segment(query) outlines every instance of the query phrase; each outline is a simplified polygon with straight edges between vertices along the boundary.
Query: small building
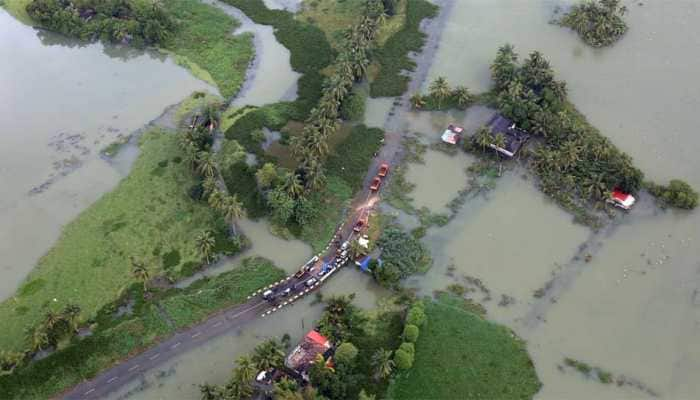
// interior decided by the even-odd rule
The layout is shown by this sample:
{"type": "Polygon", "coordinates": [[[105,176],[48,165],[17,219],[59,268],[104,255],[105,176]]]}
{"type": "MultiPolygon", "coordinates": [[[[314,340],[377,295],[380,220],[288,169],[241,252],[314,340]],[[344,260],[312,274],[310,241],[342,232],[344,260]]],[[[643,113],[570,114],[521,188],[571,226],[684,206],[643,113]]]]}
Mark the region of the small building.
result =
{"type": "Polygon", "coordinates": [[[285,365],[303,376],[306,380],[307,372],[319,355],[323,355],[325,359],[329,356],[333,346],[329,339],[313,329],[306,334],[302,340],[292,351],[285,360],[285,365]]]}
{"type": "Polygon", "coordinates": [[[461,139],[464,129],[461,127],[451,124],[450,124],[446,130],[442,134],[441,138],[443,142],[453,145],[457,144],[461,139]]]}
{"type": "Polygon", "coordinates": [[[491,118],[487,124],[491,131],[491,133],[494,137],[500,133],[505,137],[505,147],[500,147],[490,144],[489,147],[508,157],[513,157],[523,146],[530,136],[526,131],[516,127],[515,123],[499,114],[496,114],[491,118]]]}
{"type": "Polygon", "coordinates": [[[617,207],[621,208],[625,210],[630,210],[637,200],[630,194],[625,192],[618,188],[615,188],[611,193],[610,197],[608,201],[617,207]]]}

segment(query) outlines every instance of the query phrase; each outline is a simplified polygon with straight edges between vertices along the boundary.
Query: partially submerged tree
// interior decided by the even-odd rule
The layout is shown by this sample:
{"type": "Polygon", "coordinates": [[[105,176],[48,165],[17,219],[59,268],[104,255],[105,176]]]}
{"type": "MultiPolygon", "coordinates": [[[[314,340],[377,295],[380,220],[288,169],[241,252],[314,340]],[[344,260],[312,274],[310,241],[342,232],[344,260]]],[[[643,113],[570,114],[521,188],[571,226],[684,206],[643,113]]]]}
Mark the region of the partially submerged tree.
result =
{"type": "Polygon", "coordinates": [[[571,10],[562,17],[558,22],[562,26],[566,26],[577,32],[582,39],[588,44],[594,47],[600,47],[612,45],[624,35],[628,28],[622,17],[626,14],[627,8],[618,0],[585,0],[587,1],[572,6],[571,10]]]}

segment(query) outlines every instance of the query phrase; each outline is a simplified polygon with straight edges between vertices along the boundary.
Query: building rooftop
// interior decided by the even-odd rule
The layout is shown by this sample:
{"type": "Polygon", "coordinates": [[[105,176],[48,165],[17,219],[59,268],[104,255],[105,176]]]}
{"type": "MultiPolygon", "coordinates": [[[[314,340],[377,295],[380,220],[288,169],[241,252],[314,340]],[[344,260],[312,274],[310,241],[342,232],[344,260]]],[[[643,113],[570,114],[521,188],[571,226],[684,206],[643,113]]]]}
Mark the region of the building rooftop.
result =
{"type": "Polygon", "coordinates": [[[313,330],[308,333],[286,358],[285,363],[287,367],[299,372],[305,371],[316,359],[319,354],[323,354],[330,350],[332,346],[331,342],[317,331],[313,330]]]}
{"type": "Polygon", "coordinates": [[[496,114],[489,120],[488,125],[494,138],[499,132],[505,136],[505,146],[502,148],[491,144],[490,147],[509,157],[513,157],[520,149],[529,138],[531,136],[525,131],[516,127],[515,123],[499,114],[496,114]]]}

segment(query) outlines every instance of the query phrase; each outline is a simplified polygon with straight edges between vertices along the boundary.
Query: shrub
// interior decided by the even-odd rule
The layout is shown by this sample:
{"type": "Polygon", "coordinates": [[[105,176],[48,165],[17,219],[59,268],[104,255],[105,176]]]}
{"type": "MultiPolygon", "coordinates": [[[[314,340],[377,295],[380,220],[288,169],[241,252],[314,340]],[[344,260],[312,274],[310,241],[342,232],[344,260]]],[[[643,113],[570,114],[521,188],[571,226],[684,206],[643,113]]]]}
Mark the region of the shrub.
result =
{"type": "Polygon", "coordinates": [[[350,342],[344,342],[337,347],[335,354],[335,359],[338,363],[348,365],[353,362],[358,353],[358,349],[350,342]]]}
{"type": "Polygon", "coordinates": [[[404,342],[399,346],[399,350],[404,351],[414,356],[415,356],[415,347],[414,343],[408,342],[404,342]]]}
{"type": "Polygon", "coordinates": [[[663,206],[671,206],[684,209],[693,209],[698,205],[699,195],[689,184],[681,180],[674,179],[670,181],[668,186],[658,185],[651,182],[645,183],[650,193],[652,193],[663,206]]]}
{"type": "Polygon", "coordinates": [[[394,360],[396,367],[400,370],[406,370],[410,369],[413,365],[414,359],[414,355],[404,350],[400,349],[394,352],[394,360]]]}
{"type": "Polygon", "coordinates": [[[419,330],[418,326],[409,323],[405,326],[403,334],[404,339],[409,342],[414,343],[417,341],[419,334],[419,330]]]}
{"type": "Polygon", "coordinates": [[[421,327],[426,321],[426,317],[425,313],[423,309],[419,307],[412,307],[409,311],[407,315],[406,320],[407,324],[415,325],[417,327],[421,327]]]}
{"type": "Polygon", "coordinates": [[[366,90],[355,88],[351,91],[350,95],[345,98],[340,107],[340,115],[342,119],[349,121],[359,121],[364,118],[367,95],[366,90]]]}

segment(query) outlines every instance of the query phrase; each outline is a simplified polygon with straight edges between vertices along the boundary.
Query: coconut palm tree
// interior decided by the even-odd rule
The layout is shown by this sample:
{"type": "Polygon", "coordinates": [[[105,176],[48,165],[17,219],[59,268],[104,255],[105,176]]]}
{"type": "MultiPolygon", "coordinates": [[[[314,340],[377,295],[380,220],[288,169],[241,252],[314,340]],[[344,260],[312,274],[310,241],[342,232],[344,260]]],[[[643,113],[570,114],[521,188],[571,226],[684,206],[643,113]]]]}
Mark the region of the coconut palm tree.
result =
{"type": "Polygon", "coordinates": [[[208,202],[210,207],[217,210],[220,210],[223,205],[224,197],[225,197],[224,193],[217,188],[209,195],[208,202]]]}
{"type": "Polygon", "coordinates": [[[132,274],[135,278],[143,283],[144,292],[148,292],[148,283],[150,276],[148,271],[144,263],[135,259],[135,258],[131,257],[132,274]]]}
{"type": "Polygon", "coordinates": [[[371,364],[374,369],[374,376],[376,380],[387,379],[392,373],[395,366],[392,355],[392,351],[379,348],[373,355],[371,360],[371,364]]]}
{"type": "Polygon", "coordinates": [[[482,151],[486,149],[492,142],[492,135],[490,129],[485,126],[481,126],[475,133],[473,138],[475,143],[480,147],[481,147],[482,151]]]}
{"type": "Polygon", "coordinates": [[[284,363],[285,354],[283,346],[275,339],[270,339],[255,347],[251,359],[255,366],[260,370],[267,370],[271,368],[280,368],[284,363]]]}
{"type": "Polygon", "coordinates": [[[206,177],[203,182],[202,185],[205,199],[206,198],[212,194],[218,187],[216,180],[212,177],[206,177]]]}
{"type": "Polygon", "coordinates": [[[305,170],[306,190],[318,190],[323,187],[326,181],[325,175],[323,171],[323,167],[321,163],[315,159],[310,159],[305,165],[304,172],[305,170]]]}
{"type": "Polygon", "coordinates": [[[442,101],[449,97],[450,93],[450,89],[448,83],[444,77],[439,77],[429,85],[429,89],[430,95],[438,101],[438,107],[441,107],[442,101]]]}
{"type": "Polygon", "coordinates": [[[423,96],[418,93],[415,93],[410,99],[411,104],[414,109],[420,109],[424,107],[425,105],[425,101],[423,98],[423,96]]]}
{"type": "Polygon", "coordinates": [[[198,249],[201,254],[205,259],[207,264],[210,262],[210,258],[214,249],[215,245],[215,238],[210,231],[205,230],[197,234],[195,238],[196,245],[198,249]]]}
{"type": "Polygon", "coordinates": [[[288,173],[285,175],[285,179],[283,187],[289,196],[296,199],[303,194],[304,188],[299,177],[296,173],[288,173]]]}
{"type": "Polygon", "coordinates": [[[206,121],[208,124],[209,133],[213,132],[214,129],[218,126],[218,122],[220,117],[219,109],[218,105],[214,104],[209,104],[203,108],[202,115],[203,121],[206,121]]]}
{"type": "Polygon", "coordinates": [[[43,323],[46,331],[48,332],[50,331],[58,325],[63,319],[63,317],[58,313],[52,310],[49,310],[45,315],[44,323],[43,323]]]}
{"type": "Polygon", "coordinates": [[[453,95],[457,103],[461,107],[466,107],[472,101],[472,97],[467,88],[463,86],[459,86],[454,90],[453,95]]]}
{"type": "Polygon", "coordinates": [[[238,200],[237,195],[234,194],[233,196],[226,196],[223,201],[221,208],[222,213],[223,213],[226,220],[228,220],[231,225],[233,232],[234,236],[237,235],[237,221],[245,215],[242,203],[238,200]]]}
{"type": "Polygon", "coordinates": [[[236,361],[236,369],[234,375],[236,379],[242,382],[247,382],[249,383],[253,381],[255,377],[257,372],[257,368],[256,364],[252,361],[250,357],[246,356],[240,356],[236,361]]]}
{"type": "Polygon", "coordinates": [[[198,171],[205,177],[211,177],[215,176],[216,170],[216,166],[215,162],[211,153],[206,151],[201,151],[197,153],[197,157],[198,171]]]}

